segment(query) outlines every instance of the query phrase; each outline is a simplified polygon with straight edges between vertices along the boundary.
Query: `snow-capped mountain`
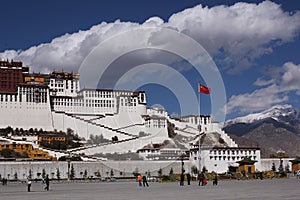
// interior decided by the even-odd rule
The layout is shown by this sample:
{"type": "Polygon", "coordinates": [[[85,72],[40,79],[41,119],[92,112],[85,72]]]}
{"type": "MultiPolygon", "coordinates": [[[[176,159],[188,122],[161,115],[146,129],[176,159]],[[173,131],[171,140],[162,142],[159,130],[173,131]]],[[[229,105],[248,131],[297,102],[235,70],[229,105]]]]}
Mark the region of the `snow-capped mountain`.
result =
{"type": "Polygon", "coordinates": [[[261,148],[262,152],[262,156],[267,157],[271,154],[273,154],[280,149],[283,149],[288,155],[293,156],[299,155],[300,149],[300,109],[296,109],[289,105],[277,105],[259,113],[250,114],[245,116],[226,121],[224,128],[223,127],[224,131],[230,135],[235,138],[239,146],[251,146],[251,143],[256,144],[261,148]]]}
{"type": "Polygon", "coordinates": [[[225,123],[225,127],[226,126],[233,124],[242,123],[252,123],[258,121],[267,119],[271,119],[275,120],[279,122],[290,122],[299,121],[300,119],[300,113],[298,108],[298,110],[294,108],[290,105],[276,105],[266,110],[259,113],[255,113],[229,120],[225,123]]]}

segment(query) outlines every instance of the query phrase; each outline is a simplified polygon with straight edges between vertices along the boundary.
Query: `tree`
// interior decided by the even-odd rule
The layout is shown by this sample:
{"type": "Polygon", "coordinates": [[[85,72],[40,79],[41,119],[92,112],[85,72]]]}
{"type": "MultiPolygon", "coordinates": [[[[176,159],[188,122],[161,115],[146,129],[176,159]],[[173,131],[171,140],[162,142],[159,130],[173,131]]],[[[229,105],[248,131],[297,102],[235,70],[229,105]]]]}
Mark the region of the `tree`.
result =
{"type": "Polygon", "coordinates": [[[29,174],[28,178],[31,179],[32,179],[32,171],[33,170],[29,169],[29,174]]]}
{"type": "Polygon", "coordinates": [[[276,170],[275,163],[273,161],[271,170],[274,172],[276,172],[276,170]]]}
{"type": "Polygon", "coordinates": [[[70,173],[70,179],[73,180],[75,176],[75,173],[74,168],[72,163],[70,173]]]}
{"type": "Polygon", "coordinates": [[[38,180],[40,178],[41,174],[42,173],[38,172],[37,173],[38,180]]]}
{"type": "Polygon", "coordinates": [[[162,177],[162,170],[161,167],[158,171],[158,177],[162,177]]]}
{"type": "Polygon", "coordinates": [[[280,164],[278,170],[281,175],[284,171],[283,166],[283,162],[284,161],[280,160],[280,164]]]}
{"type": "Polygon", "coordinates": [[[133,170],[133,174],[136,178],[139,174],[139,171],[137,167],[136,167],[134,171],[133,170]]]}
{"type": "Polygon", "coordinates": [[[169,173],[170,176],[174,174],[172,166],[169,173]]]}
{"type": "Polygon", "coordinates": [[[45,168],[43,168],[42,173],[42,178],[45,179],[46,177],[46,172],[45,168]]]}
{"type": "Polygon", "coordinates": [[[194,164],[191,168],[191,172],[194,174],[198,174],[198,169],[194,164]]]}
{"type": "Polygon", "coordinates": [[[85,169],[83,177],[86,178],[87,178],[87,174],[88,174],[87,170],[85,169]]]}
{"type": "Polygon", "coordinates": [[[16,171],[14,174],[14,180],[18,180],[18,175],[16,171]]]}
{"type": "Polygon", "coordinates": [[[119,137],[116,136],[112,137],[112,141],[115,142],[119,141],[118,140],[118,138],[119,137]]]}
{"type": "Polygon", "coordinates": [[[115,176],[114,175],[113,169],[111,169],[110,174],[111,177],[115,176]]]}
{"type": "Polygon", "coordinates": [[[30,128],[29,131],[29,133],[33,134],[34,132],[33,128],[30,128]]]}
{"type": "Polygon", "coordinates": [[[20,133],[19,129],[17,127],[14,132],[16,135],[19,135],[20,133]]]}
{"type": "Polygon", "coordinates": [[[44,133],[43,129],[41,127],[38,132],[39,134],[40,135],[44,133]]]}
{"type": "Polygon", "coordinates": [[[98,169],[95,173],[94,171],[94,175],[99,178],[101,177],[101,175],[98,169]]]}
{"type": "Polygon", "coordinates": [[[288,173],[290,172],[290,168],[288,164],[286,164],[285,168],[285,172],[288,173]]]}
{"type": "Polygon", "coordinates": [[[56,175],[58,182],[60,179],[60,171],[58,167],[56,171],[56,175]]]}

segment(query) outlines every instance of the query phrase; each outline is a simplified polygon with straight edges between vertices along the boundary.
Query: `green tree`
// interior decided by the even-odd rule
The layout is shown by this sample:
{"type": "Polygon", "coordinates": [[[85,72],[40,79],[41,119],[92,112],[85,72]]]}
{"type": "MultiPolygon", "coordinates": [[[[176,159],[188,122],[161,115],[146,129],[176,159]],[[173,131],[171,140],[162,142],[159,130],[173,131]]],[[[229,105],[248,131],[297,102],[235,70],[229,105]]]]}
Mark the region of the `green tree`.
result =
{"type": "Polygon", "coordinates": [[[94,175],[99,178],[101,177],[100,171],[98,169],[95,173],[94,171],[94,175]]]}
{"type": "Polygon", "coordinates": [[[29,131],[29,133],[33,134],[34,132],[33,128],[30,128],[29,131]]]}
{"type": "Polygon", "coordinates": [[[137,167],[136,167],[134,171],[133,170],[133,174],[136,178],[139,174],[139,171],[137,167]]]}
{"type": "Polygon", "coordinates": [[[162,177],[162,170],[161,167],[158,171],[158,177],[162,177]]]}
{"type": "Polygon", "coordinates": [[[286,164],[285,168],[285,172],[288,173],[290,172],[290,168],[288,164],[286,164]]]}
{"type": "Polygon", "coordinates": [[[33,170],[29,169],[29,174],[28,178],[30,179],[34,178],[32,176],[32,171],[33,170]]]}
{"type": "Polygon", "coordinates": [[[170,176],[174,174],[173,168],[171,167],[169,174],[170,176]]]}
{"type": "Polygon", "coordinates": [[[74,180],[75,176],[75,172],[73,164],[71,164],[70,177],[71,180],[74,180]]]}
{"type": "Polygon", "coordinates": [[[86,178],[87,178],[87,174],[88,174],[86,169],[85,169],[83,177],[86,178]]]}
{"type": "Polygon", "coordinates": [[[191,168],[191,172],[194,174],[198,174],[198,169],[194,164],[191,168]]]}
{"type": "Polygon", "coordinates": [[[56,171],[56,175],[58,182],[60,179],[60,171],[58,167],[56,171]]]}
{"type": "Polygon", "coordinates": [[[18,175],[16,171],[14,174],[14,180],[18,180],[18,175]]]}
{"type": "Polygon", "coordinates": [[[271,170],[274,172],[276,172],[276,169],[274,161],[272,164],[271,170]]]}
{"type": "Polygon", "coordinates": [[[39,135],[43,134],[44,132],[42,128],[40,128],[38,132],[39,135]]]}
{"type": "Polygon", "coordinates": [[[45,179],[46,177],[46,172],[45,168],[43,168],[42,173],[42,178],[45,179]]]}
{"type": "Polygon", "coordinates": [[[111,169],[110,174],[111,178],[112,177],[114,176],[114,172],[113,169],[111,169]]]}
{"type": "Polygon", "coordinates": [[[284,171],[283,166],[283,162],[284,161],[280,160],[280,164],[278,170],[281,175],[284,171]]]}
{"type": "Polygon", "coordinates": [[[40,178],[41,174],[42,173],[38,172],[37,173],[38,180],[40,178]]]}

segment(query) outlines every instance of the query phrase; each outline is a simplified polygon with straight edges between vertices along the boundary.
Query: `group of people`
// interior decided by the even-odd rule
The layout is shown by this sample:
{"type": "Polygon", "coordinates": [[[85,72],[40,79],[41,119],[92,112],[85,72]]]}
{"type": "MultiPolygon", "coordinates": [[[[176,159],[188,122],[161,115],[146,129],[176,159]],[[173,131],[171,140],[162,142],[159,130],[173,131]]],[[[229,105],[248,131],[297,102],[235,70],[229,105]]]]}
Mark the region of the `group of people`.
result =
{"type": "MultiPolygon", "coordinates": [[[[184,175],[185,174],[181,173],[180,178],[180,186],[184,186],[184,175]]],[[[191,177],[189,173],[186,174],[187,184],[190,185],[191,177]]]]}
{"type": "MultiPolygon", "coordinates": [[[[43,178],[43,182],[45,185],[44,190],[45,190],[49,191],[49,187],[50,181],[48,174],[47,174],[45,178],[44,180],[43,178]]],[[[32,181],[28,176],[27,181],[27,191],[30,192],[31,190],[32,181]]]]}
{"type": "Polygon", "coordinates": [[[146,186],[149,187],[149,185],[147,181],[147,177],[145,175],[143,176],[139,175],[137,176],[137,180],[138,182],[140,187],[144,186],[145,188],[146,186]]]}
{"type": "Polygon", "coordinates": [[[2,181],[2,185],[7,185],[7,178],[5,178],[3,177],[1,181],[2,181]]]}
{"type": "MultiPolygon", "coordinates": [[[[199,186],[203,186],[207,185],[207,180],[203,172],[199,174],[198,177],[199,182],[198,183],[199,186]]],[[[216,173],[213,179],[213,184],[214,186],[218,185],[218,177],[216,173]]],[[[183,172],[180,176],[180,186],[184,186],[184,175],[183,172]]],[[[191,177],[189,173],[187,173],[186,176],[187,180],[187,184],[190,185],[191,177]]]]}

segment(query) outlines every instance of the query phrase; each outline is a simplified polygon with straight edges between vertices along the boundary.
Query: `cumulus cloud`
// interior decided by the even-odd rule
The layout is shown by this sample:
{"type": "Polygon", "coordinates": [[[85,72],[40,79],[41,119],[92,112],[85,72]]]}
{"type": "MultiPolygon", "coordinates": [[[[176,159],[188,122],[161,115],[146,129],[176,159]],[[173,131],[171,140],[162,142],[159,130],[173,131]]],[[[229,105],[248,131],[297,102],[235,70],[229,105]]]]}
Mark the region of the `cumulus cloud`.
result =
{"type": "MultiPolygon", "coordinates": [[[[81,31],[71,34],[67,34],[53,39],[50,43],[42,44],[35,46],[23,51],[9,50],[0,53],[0,57],[18,60],[22,60],[26,64],[32,66],[34,71],[50,71],[54,69],[64,69],[70,71],[76,71],[88,53],[100,43],[117,34],[134,28],[151,27],[167,27],[188,35],[200,43],[214,57],[229,66],[228,72],[235,73],[248,68],[252,65],[253,60],[265,54],[272,52],[274,47],[290,41],[298,34],[300,27],[300,13],[298,12],[292,14],[283,11],[278,4],[269,1],[265,1],[259,4],[237,3],[231,6],[218,6],[210,8],[199,5],[174,14],[165,22],[158,17],[153,17],[140,24],[129,22],[122,22],[118,20],[112,23],[103,23],[96,25],[85,31],[81,31]]],[[[131,42],[138,42],[139,38],[134,41],[128,41],[124,40],[124,44],[118,44],[119,46],[124,45],[130,45],[131,42]]],[[[150,33],[147,42],[152,42],[150,33]]],[[[114,49],[107,49],[108,53],[114,49]]]]}
{"type": "Polygon", "coordinates": [[[271,79],[270,81],[266,81],[265,83],[274,83],[270,85],[268,84],[256,84],[258,83],[262,83],[265,81],[255,81],[256,85],[265,86],[265,87],[256,90],[251,93],[247,93],[238,95],[234,95],[230,98],[226,107],[227,113],[239,112],[243,114],[250,113],[263,110],[269,108],[274,105],[281,103],[287,102],[289,99],[289,93],[293,92],[297,95],[300,95],[300,87],[299,89],[300,81],[300,64],[295,64],[291,62],[286,62],[282,67],[281,73],[275,80],[271,79]]]}
{"type": "Polygon", "coordinates": [[[237,3],[229,7],[225,6],[218,6],[210,8],[204,7],[200,5],[176,14],[170,17],[168,24],[172,27],[176,27],[179,31],[184,32],[191,36],[198,41],[214,56],[220,54],[223,62],[226,61],[228,65],[235,66],[228,71],[234,73],[247,68],[251,66],[252,60],[262,55],[272,53],[274,46],[280,45],[291,40],[299,33],[300,23],[300,13],[291,14],[282,10],[278,4],[269,1],[265,1],[259,4],[237,3]]]}

